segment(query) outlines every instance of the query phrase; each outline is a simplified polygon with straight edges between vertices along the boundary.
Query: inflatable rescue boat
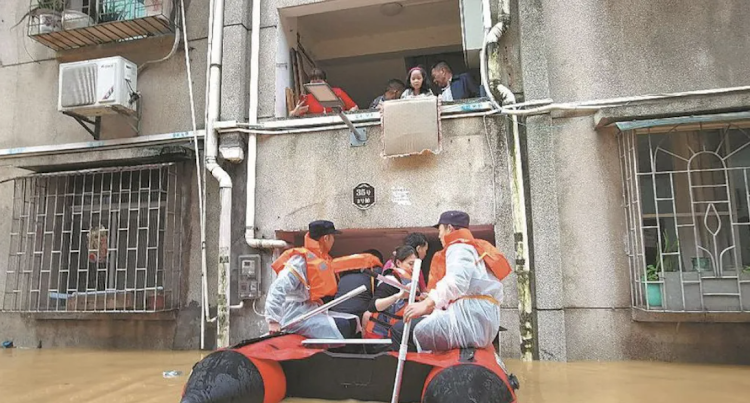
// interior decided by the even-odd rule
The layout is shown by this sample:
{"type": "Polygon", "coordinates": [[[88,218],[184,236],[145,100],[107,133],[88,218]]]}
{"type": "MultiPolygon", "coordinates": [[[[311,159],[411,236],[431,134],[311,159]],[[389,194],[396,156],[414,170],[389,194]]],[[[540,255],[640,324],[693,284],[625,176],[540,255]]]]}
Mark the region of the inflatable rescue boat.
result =
{"type": "MultiPolygon", "coordinates": [[[[213,352],[195,365],[185,386],[181,403],[277,403],[288,397],[340,400],[349,399],[390,402],[394,386],[394,376],[398,361],[398,353],[390,351],[390,341],[361,339],[339,340],[311,340],[294,334],[277,334],[243,342],[231,348],[213,352]]],[[[399,401],[407,403],[462,403],[466,402],[497,403],[515,403],[519,385],[515,376],[506,372],[493,349],[489,347],[485,349],[465,349],[439,353],[407,353],[399,401]]]]}

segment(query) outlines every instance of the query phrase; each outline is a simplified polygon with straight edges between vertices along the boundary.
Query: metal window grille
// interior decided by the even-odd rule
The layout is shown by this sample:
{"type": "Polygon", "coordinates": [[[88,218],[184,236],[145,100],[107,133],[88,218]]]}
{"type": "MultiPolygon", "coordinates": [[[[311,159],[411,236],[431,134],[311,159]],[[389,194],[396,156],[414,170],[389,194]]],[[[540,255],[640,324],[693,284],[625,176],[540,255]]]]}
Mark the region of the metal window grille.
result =
{"type": "Polygon", "coordinates": [[[181,265],[182,199],[178,180],[177,167],[174,163],[133,167],[98,169],[64,173],[40,174],[15,180],[10,248],[2,305],[3,311],[38,312],[153,312],[177,309],[179,304],[181,265]]]}
{"type": "Polygon", "coordinates": [[[632,307],[651,311],[680,312],[750,312],[750,177],[750,134],[747,130],[728,125],[716,130],[677,131],[676,127],[665,133],[625,131],[618,135],[628,233],[628,252],[631,276],[632,307]]]}

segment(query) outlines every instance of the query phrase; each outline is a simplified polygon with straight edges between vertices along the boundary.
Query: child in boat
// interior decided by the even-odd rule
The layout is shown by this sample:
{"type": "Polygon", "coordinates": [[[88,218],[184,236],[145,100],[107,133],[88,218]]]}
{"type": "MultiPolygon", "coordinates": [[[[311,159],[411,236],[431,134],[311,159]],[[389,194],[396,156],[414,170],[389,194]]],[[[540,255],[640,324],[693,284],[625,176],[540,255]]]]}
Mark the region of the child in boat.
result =
{"type": "MultiPolygon", "coordinates": [[[[381,281],[376,288],[368,310],[363,319],[364,338],[388,338],[390,334],[390,327],[401,318],[401,312],[406,304],[405,300],[408,296],[407,292],[399,289],[394,286],[381,281]]],[[[417,258],[417,252],[413,247],[406,245],[398,248],[395,253],[393,267],[383,271],[384,277],[406,286],[411,284],[414,263],[417,258]]]]}

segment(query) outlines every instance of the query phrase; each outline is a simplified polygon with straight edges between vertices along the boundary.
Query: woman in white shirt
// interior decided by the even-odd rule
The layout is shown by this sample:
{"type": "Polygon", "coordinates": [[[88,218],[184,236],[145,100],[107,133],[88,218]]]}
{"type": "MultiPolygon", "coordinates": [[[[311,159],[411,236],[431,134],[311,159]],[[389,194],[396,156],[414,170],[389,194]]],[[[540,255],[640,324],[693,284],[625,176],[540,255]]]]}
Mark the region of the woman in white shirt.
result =
{"type": "Polygon", "coordinates": [[[432,96],[433,94],[429,87],[430,87],[426,71],[421,67],[417,66],[409,70],[407,77],[408,88],[402,93],[401,98],[404,99],[422,96],[432,96]]]}

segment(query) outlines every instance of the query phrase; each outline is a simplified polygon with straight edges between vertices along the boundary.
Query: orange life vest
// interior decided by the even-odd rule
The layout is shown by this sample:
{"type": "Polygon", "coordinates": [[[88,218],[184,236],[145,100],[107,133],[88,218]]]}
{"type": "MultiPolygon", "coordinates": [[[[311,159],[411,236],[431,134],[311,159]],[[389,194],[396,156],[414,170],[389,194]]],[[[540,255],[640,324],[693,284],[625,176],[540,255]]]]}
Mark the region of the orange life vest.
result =
{"type": "Polygon", "coordinates": [[[297,256],[301,256],[305,259],[307,268],[306,275],[307,281],[292,268],[291,271],[309,291],[311,301],[321,301],[324,297],[335,296],[337,289],[337,283],[335,271],[333,269],[332,259],[328,252],[323,250],[318,242],[309,237],[309,233],[305,235],[305,246],[300,248],[295,248],[287,250],[275,261],[271,265],[273,270],[278,274],[285,268],[291,258],[297,256]]]}
{"type": "Polygon", "coordinates": [[[445,276],[446,272],[446,248],[435,253],[431,261],[429,273],[429,280],[427,286],[427,291],[434,289],[438,281],[439,281],[445,276]]]}
{"type": "MultiPolygon", "coordinates": [[[[403,316],[407,305],[407,301],[398,301],[381,312],[373,312],[363,331],[362,337],[366,339],[381,339],[390,338],[391,334],[391,328],[399,321],[403,320],[403,316]]],[[[400,272],[394,268],[383,273],[383,275],[392,275],[401,283],[407,286],[411,284],[411,276],[404,272],[400,272]]]]}
{"type": "MultiPolygon", "coordinates": [[[[332,264],[337,281],[340,280],[341,274],[353,271],[359,271],[365,269],[373,269],[382,267],[382,264],[378,258],[371,254],[355,254],[333,259],[332,264]]],[[[375,290],[375,277],[370,277],[370,288],[373,295],[375,290]]]]}
{"type": "Polygon", "coordinates": [[[490,243],[481,239],[475,239],[472,234],[468,229],[459,229],[445,236],[446,247],[442,250],[434,255],[430,268],[430,278],[428,290],[432,290],[436,285],[446,274],[446,259],[445,254],[449,246],[459,243],[468,244],[475,248],[487,267],[498,280],[502,280],[510,274],[512,270],[505,256],[490,243]]]}

